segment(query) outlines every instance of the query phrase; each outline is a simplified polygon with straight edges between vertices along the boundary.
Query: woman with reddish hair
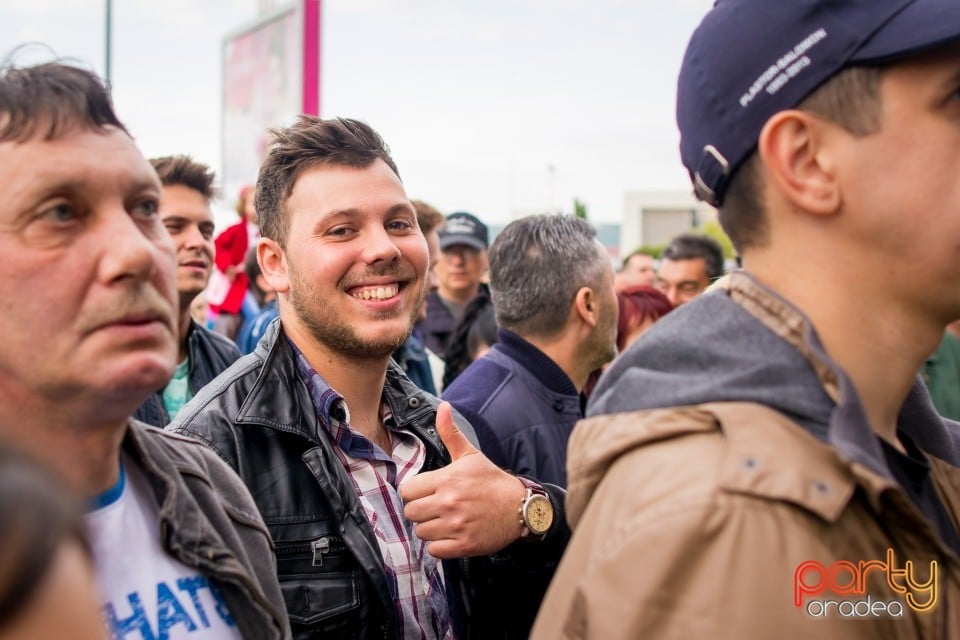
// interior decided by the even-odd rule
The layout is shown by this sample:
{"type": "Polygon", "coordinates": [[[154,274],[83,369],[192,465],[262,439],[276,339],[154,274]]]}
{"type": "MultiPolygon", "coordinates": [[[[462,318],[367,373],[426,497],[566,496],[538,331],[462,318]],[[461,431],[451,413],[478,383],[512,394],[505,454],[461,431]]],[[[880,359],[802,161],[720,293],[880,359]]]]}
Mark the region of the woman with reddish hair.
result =
{"type": "Polygon", "coordinates": [[[674,308],[670,301],[661,291],[649,286],[633,286],[617,293],[619,305],[619,316],[617,334],[617,344],[618,352],[622,352],[648,329],[655,322],[674,308]]]}

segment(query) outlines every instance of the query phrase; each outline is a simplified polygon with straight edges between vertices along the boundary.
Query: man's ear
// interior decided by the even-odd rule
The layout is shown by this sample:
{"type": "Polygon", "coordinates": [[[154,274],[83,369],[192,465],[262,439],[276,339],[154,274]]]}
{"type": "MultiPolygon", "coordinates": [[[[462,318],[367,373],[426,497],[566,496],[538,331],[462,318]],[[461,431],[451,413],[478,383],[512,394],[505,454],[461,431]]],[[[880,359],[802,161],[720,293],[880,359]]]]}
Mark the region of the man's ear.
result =
{"type": "Polygon", "coordinates": [[[833,143],[837,137],[830,135],[835,127],[812,114],[797,110],[787,110],[775,114],[765,125],[760,136],[758,148],[763,164],[771,179],[784,198],[800,210],[816,215],[826,216],[838,212],[842,200],[842,191],[837,176],[833,143]]]}
{"type": "Polygon", "coordinates": [[[599,301],[595,292],[589,287],[581,287],[577,292],[574,301],[572,312],[579,317],[582,322],[591,328],[593,328],[597,325],[599,317],[599,301]]]}
{"type": "Polygon", "coordinates": [[[278,293],[286,293],[290,287],[286,257],[282,248],[274,239],[261,237],[258,242],[257,249],[258,261],[264,278],[272,289],[278,293]]]}

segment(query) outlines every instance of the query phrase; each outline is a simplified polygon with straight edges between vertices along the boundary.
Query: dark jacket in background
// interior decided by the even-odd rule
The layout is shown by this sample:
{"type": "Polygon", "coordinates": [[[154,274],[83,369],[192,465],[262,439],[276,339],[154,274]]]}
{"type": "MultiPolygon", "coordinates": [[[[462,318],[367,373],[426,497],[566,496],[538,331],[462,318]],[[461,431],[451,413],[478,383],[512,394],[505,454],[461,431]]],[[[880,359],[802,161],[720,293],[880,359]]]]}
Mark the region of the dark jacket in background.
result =
{"type": "Polygon", "coordinates": [[[421,335],[424,346],[442,357],[452,338],[459,321],[450,311],[442,301],[437,291],[433,290],[427,296],[425,301],[427,317],[416,324],[416,328],[421,335]]]}
{"type": "Polygon", "coordinates": [[[475,350],[485,345],[488,348],[497,342],[495,312],[489,290],[486,285],[482,285],[479,292],[465,306],[443,356],[444,366],[442,378],[442,389],[448,387],[475,359],[475,350]]]}
{"type": "MultiPolygon", "coordinates": [[[[378,543],[348,474],[334,451],[335,444],[318,420],[308,390],[298,374],[294,350],[280,329],[280,323],[274,323],[253,353],[240,359],[183,408],[169,429],[201,440],[238,472],[250,490],[275,543],[281,587],[296,638],[396,638],[399,623],[387,584],[378,543]]],[[[412,433],[424,443],[427,453],[423,471],[439,468],[451,462],[434,426],[438,400],[414,386],[395,363],[390,362],[383,393],[398,427],[412,433]]],[[[473,585],[490,579],[490,574],[474,568],[472,559],[443,563],[451,616],[458,638],[492,637],[464,629],[467,601],[473,585]]],[[[564,492],[557,487],[547,486],[559,514],[552,535],[561,529],[564,492]]],[[[510,549],[522,554],[548,543],[517,544],[510,549]]],[[[475,441],[473,430],[458,415],[458,422],[466,437],[475,441]]],[[[477,617],[471,608],[471,623],[477,617]]]]}
{"type": "MultiPolygon", "coordinates": [[[[192,395],[196,395],[198,391],[226,369],[242,355],[234,341],[199,325],[191,319],[187,338],[189,363],[188,384],[192,395]]],[[[165,427],[170,421],[163,399],[163,389],[160,389],[144,401],[134,414],[135,419],[157,427],[165,427]]]]}
{"type": "MultiPolygon", "coordinates": [[[[483,451],[494,463],[519,475],[566,488],[566,462],[567,442],[575,424],[583,415],[580,397],[572,381],[547,355],[513,332],[501,328],[498,332],[499,341],[486,355],[472,363],[443,393],[443,399],[448,401],[473,424],[483,451]]],[[[548,545],[521,559],[493,556],[486,570],[496,577],[480,587],[474,595],[480,615],[485,625],[484,638],[528,638],[538,610],[563,550],[569,532],[564,521],[563,532],[552,545],[548,545]]]]}
{"type": "Polygon", "coordinates": [[[566,462],[567,442],[575,424],[583,415],[580,395],[566,373],[544,353],[518,335],[505,329],[498,329],[499,341],[481,358],[472,363],[443,393],[443,399],[448,401],[473,424],[485,454],[498,465],[519,475],[566,487],[566,462]]]}
{"type": "Polygon", "coordinates": [[[146,477],[160,506],[158,537],[163,548],[174,559],[197,570],[215,584],[221,592],[242,637],[251,640],[287,639],[290,633],[283,601],[276,577],[276,566],[271,539],[249,493],[235,473],[197,442],[131,420],[122,447],[146,477]]]}

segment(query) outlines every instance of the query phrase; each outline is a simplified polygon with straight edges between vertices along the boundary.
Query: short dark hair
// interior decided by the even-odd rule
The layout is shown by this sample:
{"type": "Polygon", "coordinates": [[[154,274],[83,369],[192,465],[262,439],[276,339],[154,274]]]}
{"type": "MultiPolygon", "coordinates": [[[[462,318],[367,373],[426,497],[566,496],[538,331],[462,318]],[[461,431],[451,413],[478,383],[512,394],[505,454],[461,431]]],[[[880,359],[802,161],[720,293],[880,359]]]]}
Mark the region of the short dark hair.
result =
{"type": "Polygon", "coordinates": [[[213,184],[215,177],[214,171],[206,165],[195,161],[188,155],[177,155],[149,159],[151,164],[157,173],[163,186],[181,185],[198,192],[208,201],[214,198],[216,194],[213,184]]]}
{"type": "Polygon", "coordinates": [[[275,239],[283,248],[289,227],[288,213],[286,203],[298,178],[306,169],[326,165],[366,168],[378,159],[383,160],[399,178],[399,173],[386,145],[378,133],[367,124],[357,120],[342,118],[324,120],[303,114],[291,127],[270,130],[271,139],[266,158],[260,168],[256,188],[256,209],[258,214],[261,236],[275,239]]]}
{"type": "Polygon", "coordinates": [[[596,287],[604,269],[610,267],[609,259],[601,255],[595,229],[583,219],[567,215],[533,215],[510,223],[498,235],[490,249],[490,288],[498,324],[521,335],[550,336],[561,330],[566,322],[577,291],[584,286],[596,287]]]}
{"type": "MultiPolygon", "coordinates": [[[[854,66],[841,71],[828,80],[800,103],[796,109],[811,113],[836,124],[856,136],[866,136],[879,130],[882,124],[881,82],[885,68],[876,66],[854,66]]],[[[722,205],[719,210],[719,222],[740,254],[746,248],[763,245],[767,238],[767,223],[763,199],[759,154],[755,149],[732,176],[722,205]]]]}
{"type": "Polygon", "coordinates": [[[661,258],[675,261],[684,260],[703,259],[705,263],[706,275],[712,280],[723,274],[724,270],[724,261],[722,249],[716,241],[708,236],[699,234],[687,233],[674,237],[662,253],[661,258]]]}
{"type": "Polygon", "coordinates": [[[24,142],[39,134],[46,140],[53,140],[75,130],[103,131],[112,127],[130,135],[115,114],[109,92],[100,79],[93,72],[59,62],[49,62],[29,67],[5,66],[0,68],[0,142],[24,142]]]}
{"type": "Polygon", "coordinates": [[[258,304],[262,306],[265,303],[266,293],[260,286],[257,281],[262,272],[258,259],[257,244],[253,243],[248,249],[245,255],[243,265],[244,273],[248,280],[248,284],[251,291],[256,299],[258,304]]]}
{"type": "Polygon", "coordinates": [[[416,212],[418,223],[423,234],[426,235],[442,226],[445,220],[445,216],[437,209],[422,200],[410,200],[416,212]]]}

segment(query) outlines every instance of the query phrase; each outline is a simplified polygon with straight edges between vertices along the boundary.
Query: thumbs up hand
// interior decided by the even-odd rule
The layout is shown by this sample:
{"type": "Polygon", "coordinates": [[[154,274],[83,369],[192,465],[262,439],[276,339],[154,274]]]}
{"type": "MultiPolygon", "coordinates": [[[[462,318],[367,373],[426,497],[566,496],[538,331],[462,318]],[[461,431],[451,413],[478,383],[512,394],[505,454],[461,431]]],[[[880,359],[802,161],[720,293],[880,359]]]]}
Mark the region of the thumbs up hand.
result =
{"type": "Polygon", "coordinates": [[[438,434],[454,462],[465,456],[480,453],[460,431],[453,420],[451,405],[447,402],[441,402],[438,407],[436,418],[436,426],[438,434]]]}
{"type": "Polygon", "coordinates": [[[446,559],[489,554],[498,551],[517,539],[522,531],[518,510],[526,491],[519,479],[500,469],[470,443],[453,422],[450,404],[443,401],[438,407],[436,425],[440,437],[452,458],[451,464],[434,471],[423,472],[405,482],[400,488],[400,495],[406,503],[403,515],[414,524],[417,536],[428,543],[427,550],[433,557],[446,559]]]}

